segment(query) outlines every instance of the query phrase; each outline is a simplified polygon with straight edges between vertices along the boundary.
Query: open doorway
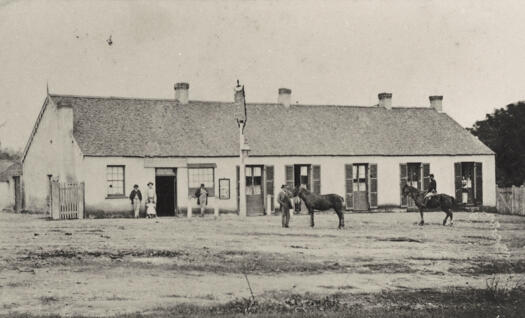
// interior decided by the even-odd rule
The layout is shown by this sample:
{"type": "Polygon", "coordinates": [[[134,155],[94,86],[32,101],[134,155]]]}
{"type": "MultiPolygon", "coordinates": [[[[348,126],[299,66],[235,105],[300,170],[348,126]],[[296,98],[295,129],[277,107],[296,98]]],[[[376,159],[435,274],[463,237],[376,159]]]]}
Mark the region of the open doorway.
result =
{"type": "Polygon", "coordinates": [[[157,199],[156,207],[158,216],[175,216],[176,212],[177,203],[177,199],[176,176],[175,169],[169,168],[171,169],[156,169],[155,188],[157,199]]]}

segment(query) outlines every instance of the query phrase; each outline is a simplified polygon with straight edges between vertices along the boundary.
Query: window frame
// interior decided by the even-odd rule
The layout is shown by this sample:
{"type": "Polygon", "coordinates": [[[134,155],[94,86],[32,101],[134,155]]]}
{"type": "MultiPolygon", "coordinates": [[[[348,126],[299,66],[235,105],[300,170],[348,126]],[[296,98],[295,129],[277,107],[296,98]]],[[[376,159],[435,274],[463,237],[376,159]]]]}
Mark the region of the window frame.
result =
{"type": "Polygon", "coordinates": [[[125,186],[126,184],[125,165],[106,165],[106,198],[121,198],[126,197],[126,190],[125,186]],[[109,168],[122,168],[122,180],[109,180],[107,175],[108,169],[109,168]],[[122,193],[116,194],[112,194],[108,193],[109,187],[108,183],[110,182],[114,182],[117,181],[121,181],[122,183],[122,193]]]}
{"type": "Polygon", "coordinates": [[[211,180],[213,184],[213,188],[205,187],[208,191],[208,197],[215,197],[216,193],[215,192],[216,185],[215,178],[215,167],[212,166],[208,167],[202,166],[204,167],[189,167],[187,168],[188,172],[187,174],[188,178],[188,195],[193,196],[195,192],[200,186],[200,184],[199,183],[199,187],[191,187],[191,177],[190,170],[198,170],[211,169],[212,171],[212,178],[211,180]]]}

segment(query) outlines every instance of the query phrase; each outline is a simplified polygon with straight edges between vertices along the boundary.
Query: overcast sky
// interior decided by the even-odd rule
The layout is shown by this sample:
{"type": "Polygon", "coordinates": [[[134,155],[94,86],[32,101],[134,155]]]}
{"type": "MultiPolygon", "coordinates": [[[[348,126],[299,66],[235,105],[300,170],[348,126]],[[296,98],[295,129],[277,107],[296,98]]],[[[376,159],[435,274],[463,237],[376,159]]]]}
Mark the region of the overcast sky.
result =
{"type": "Polygon", "coordinates": [[[525,98],[525,5],[517,1],[272,1],[99,1],[0,1],[0,123],[9,120],[0,131],[0,141],[5,146],[23,149],[46,95],[47,81],[52,93],[85,95],[174,98],[173,83],[180,81],[190,82],[190,99],[229,101],[233,99],[233,87],[237,78],[245,85],[248,102],[276,102],[278,87],[292,88],[292,102],[318,104],[374,105],[379,91],[393,92],[393,106],[428,106],[428,95],[444,95],[444,110],[465,127],[497,108],[525,98]],[[111,34],[113,43],[110,47],[106,41],[111,34]]]}

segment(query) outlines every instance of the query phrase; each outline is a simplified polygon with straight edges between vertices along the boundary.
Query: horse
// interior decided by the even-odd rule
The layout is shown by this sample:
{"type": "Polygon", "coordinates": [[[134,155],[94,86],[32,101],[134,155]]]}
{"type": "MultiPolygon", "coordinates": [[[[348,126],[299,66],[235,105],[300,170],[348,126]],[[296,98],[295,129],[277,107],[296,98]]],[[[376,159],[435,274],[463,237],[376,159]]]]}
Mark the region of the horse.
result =
{"type": "Polygon", "coordinates": [[[325,211],[333,207],[339,219],[339,224],[338,229],[342,229],[344,226],[344,215],[342,211],[344,199],[340,196],[336,194],[331,194],[319,195],[308,191],[305,187],[297,186],[291,190],[291,192],[293,197],[299,196],[304,202],[309,212],[310,216],[310,223],[311,227],[314,227],[314,209],[322,211],[325,211]]]}
{"type": "Polygon", "coordinates": [[[410,196],[414,201],[419,210],[421,219],[419,225],[424,225],[423,210],[426,208],[439,208],[446,213],[446,217],[443,221],[443,226],[445,226],[448,218],[450,218],[450,225],[453,226],[453,213],[451,209],[456,206],[455,198],[449,195],[445,194],[437,194],[432,196],[428,201],[426,205],[424,203],[424,199],[426,192],[422,192],[415,188],[406,184],[405,184],[402,190],[403,196],[410,196]]]}

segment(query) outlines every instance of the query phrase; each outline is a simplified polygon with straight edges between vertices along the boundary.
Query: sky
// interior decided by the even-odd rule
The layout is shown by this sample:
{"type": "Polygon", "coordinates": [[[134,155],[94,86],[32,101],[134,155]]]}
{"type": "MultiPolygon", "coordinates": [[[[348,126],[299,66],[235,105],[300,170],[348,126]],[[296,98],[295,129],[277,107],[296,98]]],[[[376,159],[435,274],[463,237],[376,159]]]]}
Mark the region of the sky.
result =
{"type": "Polygon", "coordinates": [[[495,109],[525,98],[525,4],[518,1],[199,1],[88,1],[0,0],[0,127],[0,143],[14,149],[23,149],[46,96],[46,84],[52,94],[162,98],[174,98],[173,84],[177,82],[190,82],[190,100],[232,101],[236,79],[244,83],[248,102],[276,102],[278,87],[292,88],[292,102],[309,104],[376,105],[378,92],[393,92],[393,106],[429,106],[428,95],[443,95],[443,110],[466,128],[495,109]],[[113,44],[106,43],[111,34],[113,44]]]}

